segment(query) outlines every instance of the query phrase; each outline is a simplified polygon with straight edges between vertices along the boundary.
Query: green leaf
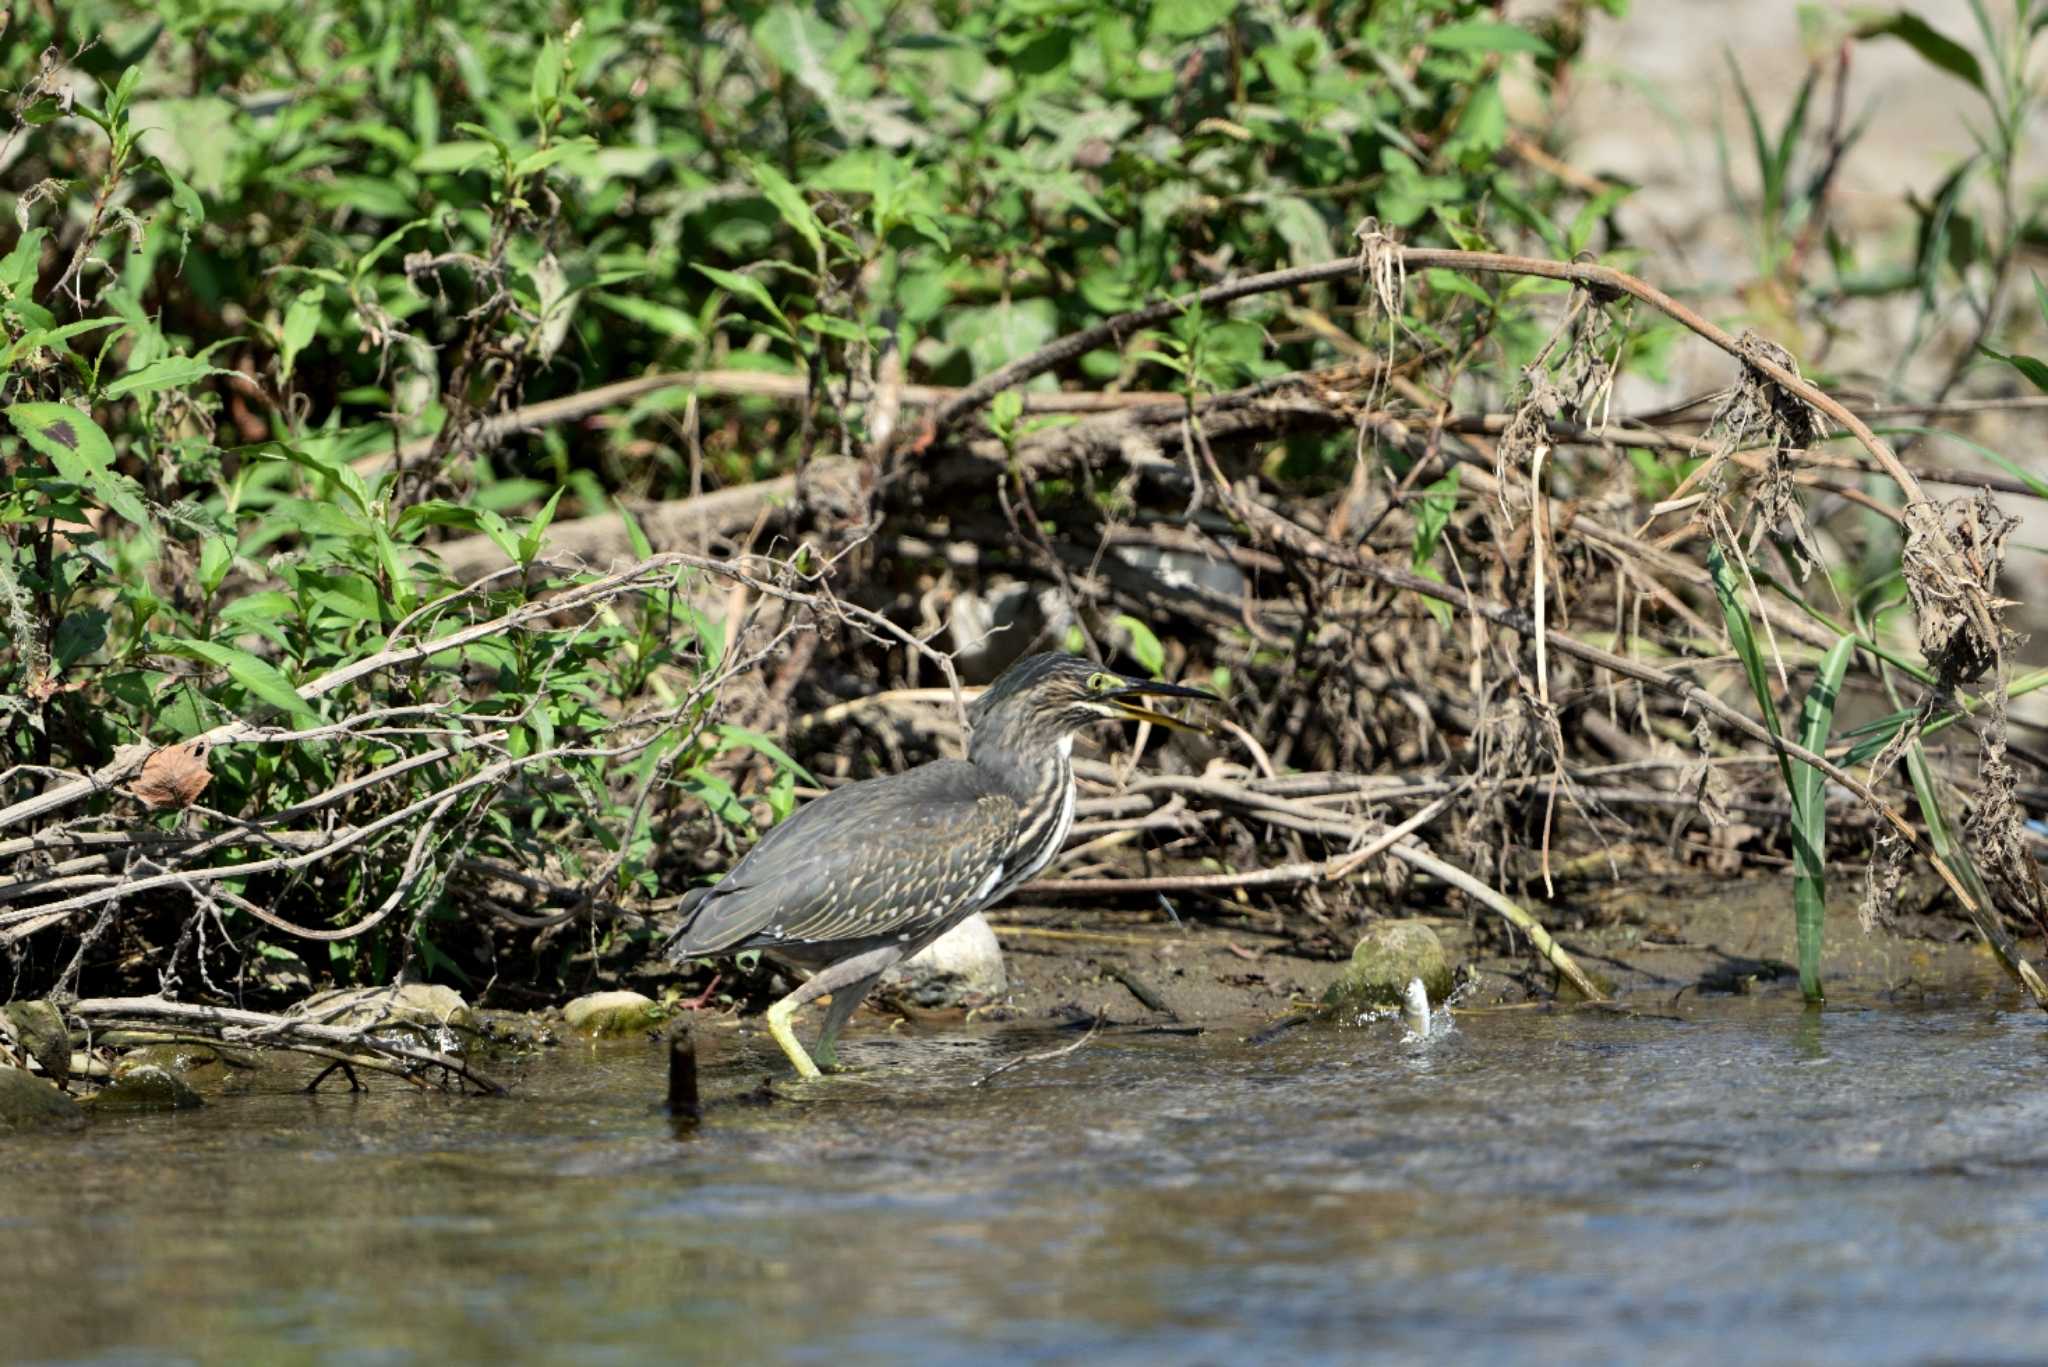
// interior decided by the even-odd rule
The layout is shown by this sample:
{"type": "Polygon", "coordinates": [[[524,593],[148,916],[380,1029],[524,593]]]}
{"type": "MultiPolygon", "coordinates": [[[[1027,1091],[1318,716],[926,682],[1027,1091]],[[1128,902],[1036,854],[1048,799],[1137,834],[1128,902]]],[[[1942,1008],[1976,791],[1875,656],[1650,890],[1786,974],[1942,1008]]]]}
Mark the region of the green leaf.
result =
{"type": "Polygon", "coordinates": [[[185,356],[171,356],[154,361],[130,372],[106,387],[104,395],[110,399],[132,394],[144,394],[182,388],[214,375],[230,373],[199,358],[185,356]]]}
{"type": "Polygon", "coordinates": [[[751,823],[751,815],[728,783],[716,775],[701,769],[694,769],[679,780],[679,786],[700,800],[720,819],[731,825],[745,825],[751,823]]]}
{"type": "Polygon", "coordinates": [[[759,187],[787,224],[802,237],[810,247],[814,257],[823,256],[824,225],[795,186],[776,169],[762,162],[748,160],[743,163],[743,168],[759,187]]]}
{"type": "Polygon", "coordinates": [[[512,168],[512,174],[515,179],[523,179],[549,167],[571,154],[588,150],[595,145],[590,139],[584,138],[557,144],[528,153],[519,159],[512,168]]]}
{"type": "Polygon", "coordinates": [[[701,340],[703,331],[694,315],[673,305],[632,296],[598,293],[588,296],[596,303],[627,319],[673,340],[691,342],[701,340]]]}
{"type": "MultiPolygon", "coordinates": [[[[1709,551],[1708,562],[1716,595],[1721,607],[1734,651],[1742,664],[1769,731],[1774,738],[1782,736],[1781,723],[1769,688],[1766,662],[1742,598],[1740,578],[1717,546],[1709,551]]],[[[1788,793],[1792,786],[1792,774],[1789,762],[1782,752],[1775,752],[1788,793]]]]}
{"type": "Polygon", "coordinates": [[[177,173],[159,159],[152,158],[150,164],[163,177],[170,189],[172,206],[184,221],[187,230],[204,225],[205,220],[203,202],[196,190],[177,173]]]}
{"type": "Polygon", "coordinates": [[[51,461],[62,478],[89,488],[104,506],[139,528],[150,526],[146,502],[130,483],[113,472],[114,449],[104,432],[85,414],[65,404],[45,402],[15,404],[6,410],[7,418],[33,449],[51,461]]]}
{"type": "Polygon", "coordinates": [[[325,292],[323,288],[313,287],[300,292],[287,307],[280,332],[279,373],[280,383],[288,382],[294,370],[297,357],[316,335],[321,317],[325,292]]]}
{"type": "Polygon", "coordinates": [[[2031,356],[2001,353],[1987,346],[1981,346],[1980,350],[1985,354],[2008,365],[2018,371],[2039,390],[2048,393],[2048,364],[2031,356]]]}
{"type": "Polygon", "coordinates": [[[233,562],[234,552],[232,544],[223,535],[208,536],[202,544],[199,559],[200,582],[204,593],[210,595],[216,590],[225,577],[233,562]]]}
{"type": "Polygon", "coordinates": [[[820,313],[807,314],[802,323],[807,329],[843,340],[855,343],[878,340],[880,335],[880,329],[872,329],[847,320],[820,313]]]}
{"type": "Polygon", "coordinates": [[[753,24],[752,37],[761,50],[783,74],[794,79],[817,99],[836,125],[844,123],[849,117],[848,101],[841,89],[839,65],[835,58],[842,42],[842,35],[819,17],[812,7],[784,3],[773,7],[753,24]]]}
{"type": "Polygon", "coordinates": [[[1165,661],[1164,648],[1158,637],[1146,623],[1128,614],[1120,614],[1113,620],[1129,637],[1129,652],[1145,671],[1156,679],[1163,673],[1165,661]]]}
{"type": "Polygon", "coordinates": [[[470,169],[494,155],[495,151],[491,143],[473,140],[453,140],[439,143],[420,152],[412,161],[412,170],[424,174],[460,172],[470,169]]]}
{"type": "Polygon", "coordinates": [[[1456,294],[1471,298],[1483,306],[1492,307],[1494,302],[1492,296],[1481,286],[1465,276],[1441,268],[1431,267],[1424,272],[1424,279],[1432,291],[1456,294]]]}
{"type": "Polygon", "coordinates": [[[1554,50],[1550,44],[1536,35],[1514,25],[1493,21],[1469,20],[1444,25],[1424,35],[1424,44],[1441,50],[1469,53],[1531,53],[1545,57],[1554,56],[1554,50]]]}
{"type": "Polygon", "coordinates": [[[537,513],[519,539],[517,560],[523,565],[531,562],[540,551],[546,530],[552,521],[563,492],[559,486],[541,510],[537,513]]]}
{"type": "Polygon", "coordinates": [[[1981,67],[1974,55],[1959,43],[1942,34],[1910,11],[1900,10],[1887,17],[1867,20],[1856,29],[1857,38],[1893,37],[1905,42],[1932,65],[1984,93],[1985,87],[1981,67]]]}
{"type": "Polygon", "coordinates": [[[724,269],[693,263],[695,269],[732,294],[758,304],[788,328],[790,323],[764,286],[755,278],[724,269]]]}
{"type": "Polygon", "coordinates": [[[106,611],[94,609],[70,613],[59,623],[52,644],[52,653],[59,668],[66,668],[103,647],[107,641],[110,616],[106,611]]]}
{"type": "Polygon", "coordinates": [[[737,725],[720,723],[712,729],[720,737],[719,752],[739,746],[750,748],[764,755],[784,769],[798,776],[809,786],[818,786],[818,780],[768,737],[737,725]]]}
{"type": "Polygon", "coordinates": [[[1234,0],[1156,0],[1151,9],[1149,28],[1154,35],[1172,38],[1190,38],[1207,34],[1226,23],[1238,7],[1234,0]]]}
{"type": "MultiPolygon", "coordinates": [[[[1442,576],[1432,565],[1441,537],[1456,509],[1459,486],[1459,471],[1454,466],[1449,472],[1426,487],[1422,497],[1415,505],[1415,530],[1411,558],[1411,571],[1442,581],[1442,576]]],[[[1424,606],[1445,630],[1452,625],[1453,615],[1450,604],[1434,598],[1424,598],[1424,606]]]]}
{"type": "Polygon", "coordinates": [[[523,559],[520,553],[520,538],[503,516],[492,510],[484,509],[478,511],[478,524],[481,529],[506,556],[510,560],[521,563],[523,559]]]}
{"type": "Polygon", "coordinates": [[[231,678],[253,697],[302,720],[316,721],[317,715],[281,671],[260,657],[220,642],[185,638],[177,638],[161,644],[167,652],[201,660],[225,669],[231,678]]]}
{"type": "Polygon", "coordinates": [[[0,289],[15,295],[25,295],[33,289],[39,272],[41,248],[47,236],[47,230],[37,226],[22,234],[14,247],[4,258],[0,258],[0,289]]]}
{"type": "Polygon", "coordinates": [[[330,481],[347,495],[357,514],[368,515],[372,505],[369,488],[348,462],[334,455],[325,439],[311,438],[303,445],[273,441],[238,449],[245,459],[285,461],[315,474],[325,481],[330,481]]]}
{"type": "Polygon", "coordinates": [[[643,560],[650,558],[653,553],[652,547],[638,519],[628,507],[622,504],[614,504],[615,510],[626,530],[630,546],[636,559],[643,560]]]}
{"type": "Polygon", "coordinates": [[[1007,443],[1013,439],[1024,410],[1024,401],[1022,393],[1013,388],[1001,391],[991,400],[987,416],[988,425],[997,438],[1007,443]]]}

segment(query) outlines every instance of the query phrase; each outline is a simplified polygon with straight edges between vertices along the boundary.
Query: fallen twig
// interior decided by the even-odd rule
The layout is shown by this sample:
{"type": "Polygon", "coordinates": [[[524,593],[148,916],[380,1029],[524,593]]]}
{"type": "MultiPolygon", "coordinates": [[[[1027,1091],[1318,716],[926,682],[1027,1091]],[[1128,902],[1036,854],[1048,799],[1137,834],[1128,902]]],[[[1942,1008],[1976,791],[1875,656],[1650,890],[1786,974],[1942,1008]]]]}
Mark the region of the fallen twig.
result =
{"type": "Polygon", "coordinates": [[[1006,1061],[968,1085],[979,1088],[1000,1075],[1023,1066],[1051,1061],[1074,1053],[1088,1044],[1096,1037],[1105,1018],[1105,1013],[1099,1010],[1087,1033],[1080,1039],[1059,1048],[1006,1061]]]}

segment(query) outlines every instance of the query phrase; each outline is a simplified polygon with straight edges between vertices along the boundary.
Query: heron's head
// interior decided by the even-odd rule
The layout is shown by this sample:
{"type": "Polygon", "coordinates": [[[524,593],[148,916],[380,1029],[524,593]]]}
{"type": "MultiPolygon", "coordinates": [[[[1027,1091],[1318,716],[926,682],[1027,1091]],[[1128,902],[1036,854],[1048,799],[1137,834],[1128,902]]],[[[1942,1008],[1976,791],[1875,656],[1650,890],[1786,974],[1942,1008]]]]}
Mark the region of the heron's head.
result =
{"type": "Polygon", "coordinates": [[[1057,652],[1032,655],[1016,662],[972,703],[968,714],[977,747],[991,742],[1017,752],[1052,747],[1086,726],[1104,720],[1145,720],[1169,728],[1201,732],[1206,728],[1145,708],[1140,701],[1155,697],[1181,697],[1214,701],[1214,695],[1203,690],[1160,682],[1103,668],[1080,656],[1057,652]]]}

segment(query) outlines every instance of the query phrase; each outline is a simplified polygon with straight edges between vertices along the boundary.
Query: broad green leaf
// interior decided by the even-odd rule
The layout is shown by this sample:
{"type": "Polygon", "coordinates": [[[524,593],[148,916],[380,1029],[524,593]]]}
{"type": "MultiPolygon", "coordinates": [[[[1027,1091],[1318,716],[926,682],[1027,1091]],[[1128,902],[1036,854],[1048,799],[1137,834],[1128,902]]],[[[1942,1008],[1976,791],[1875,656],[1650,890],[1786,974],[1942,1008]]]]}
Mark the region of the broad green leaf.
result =
{"type": "Polygon", "coordinates": [[[1977,58],[1961,44],[1941,33],[1911,11],[1901,9],[1886,17],[1865,20],[1856,31],[1859,38],[1893,37],[1905,42],[1932,65],[1982,92],[1986,89],[1981,68],[1977,58]]]}
{"type": "Polygon", "coordinates": [[[321,317],[325,292],[321,287],[313,287],[299,292],[287,307],[280,332],[279,373],[280,383],[288,382],[295,369],[296,358],[315,337],[321,317]]]}
{"type": "Polygon", "coordinates": [[[69,613],[60,621],[52,643],[52,654],[59,668],[66,668],[105,646],[107,640],[110,617],[106,611],[94,609],[69,613]]]}
{"type": "Polygon", "coordinates": [[[2008,365],[2020,373],[2039,390],[2048,393],[2048,364],[2032,356],[2002,353],[1983,345],[1980,349],[1984,354],[2008,365]]]}
{"type": "Polygon", "coordinates": [[[443,142],[423,150],[412,160],[412,169],[423,174],[458,172],[471,169],[496,154],[491,143],[473,140],[456,140],[443,142]]]}
{"type": "Polygon", "coordinates": [[[478,511],[478,525],[487,537],[512,561],[521,562],[520,537],[502,515],[492,510],[484,509],[478,511]]]}
{"type": "Polygon", "coordinates": [[[14,247],[4,258],[0,258],[0,289],[15,295],[26,295],[35,285],[39,269],[42,244],[47,239],[47,229],[35,227],[22,234],[14,247]]]}
{"type": "Polygon", "coordinates": [[[113,471],[114,449],[104,432],[85,414],[65,404],[45,402],[15,404],[6,410],[7,418],[33,449],[51,461],[62,478],[87,487],[104,506],[137,527],[149,527],[149,515],[145,501],[132,484],[113,471]]]}
{"type": "Polygon", "coordinates": [[[221,642],[186,638],[179,638],[162,643],[162,648],[171,653],[183,655],[211,663],[226,670],[231,678],[253,697],[302,720],[317,721],[317,715],[279,669],[259,657],[221,642]]]}
{"type": "Polygon", "coordinates": [[[966,348],[974,375],[985,375],[1012,360],[1018,359],[1051,342],[1058,332],[1059,323],[1056,305],[1050,299],[1032,298],[979,307],[953,309],[947,315],[944,328],[947,340],[966,348]]]}
{"type": "Polygon", "coordinates": [[[589,139],[583,138],[557,144],[528,153],[519,159],[512,168],[514,178],[523,179],[549,167],[575,153],[587,150],[596,145],[589,139]]]}
{"type": "Polygon", "coordinates": [[[144,394],[185,387],[211,376],[229,373],[198,358],[186,356],[172,356],[159,359],[130,372],[106,387],[105,396],[111,399],[133,394],[144,394]]]}
{"type": "Polygon", "coordinates": [[[795,80],[817,98],[836,125],[844,123],[847,107],[834,57],[843,37],[810,7],[784,3],[774,6],[755,23],[751,32],[757,46],[781,72],[795,80]]]}
{"type": "Polygon", "coordinates": [[[1151,10],[1149,28],[1153,34],[1170,38],[1190,38],[1207,34],[1223,25],[1238,7],[1232,0],[1154,0],[1151,10]]]}
{"type": "Polygon", "coordinates": [[[588,296],[595,302],[629,320],[674,340],[689,342],[701,340],[703,333],[695,316],[685,310],[670,304],[632,296],[598,293],[588,296]]]}
{"type": "Polygon", "coordinates": [[[1532,53],[1546,58],[1555,54],[1551,45],[1535,34],[1511,24],[1482,20],[1469,20],[1445,25],[1424,34],[1424,44],[1441,50],[1470,53],[1532,53]]]}
{"type": "Polygon", "coordinates": [[[71,337],[106,328],[123,326],[123,320],[116,317],[97,317],[78,320],[55,328],[38,328],[25,332],[0,354],[0,365],[8,365],[40,348],[49,348],[70,353],[70,348],[64,345],[71,337]]]}
{"type": "Polygon", "coordinates": [[[201,586],[204,593],[210,595],[216,590],[225,577],[232,564],[234,556],[233,546],[226,537],[216,535],[207,537],[201,545],[199,560],[199,570],[201,586]]]}

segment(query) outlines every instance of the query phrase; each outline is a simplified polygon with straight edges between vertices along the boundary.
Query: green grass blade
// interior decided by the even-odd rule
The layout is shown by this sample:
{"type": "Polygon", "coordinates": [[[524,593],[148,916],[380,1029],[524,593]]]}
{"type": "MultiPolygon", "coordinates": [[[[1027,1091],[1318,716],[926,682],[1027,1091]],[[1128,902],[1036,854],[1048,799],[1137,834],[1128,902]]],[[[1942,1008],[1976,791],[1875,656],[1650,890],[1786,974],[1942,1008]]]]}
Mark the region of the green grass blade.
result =
{"type": "Polygon", "coordinates": [[[1905,760],[1917,802],[1935,852],[1954,871],[1973,899],[1986,909],[1994,905],[1989,892],[1967,846],[1956,839],[1939,798],[1930,765],[1921,742],[1916,739],[1908,749],[1905,760]]]}
{"type": "Polygon", "coordinates": [[[1782,189],[1781,182],[1774,176],[1775,162],[1771,142],[1744,76],[1731,51],[1724,49],[1724,56],[1743,108],[1760,179],[1763,203],[1762,215],[1767,233],[1775,230],[1782,189]]]}
{"type": "MultiPolygon", "coordinates": [[[[1717,547],[1709,552],[1708,562],[1717,598],[1721,606],[1733,649],[1744,667],[1768,729],[1774,738],[1782,736],[1781,724],[1769,687],[1766,663],[1741,595],[1741,584],[1735,572],[1717,547]]],[[[1792,773],[1786,757],[1780,752],[1777,757],[1788,791],[1792,788],[1792,773]]]]}
{"type": "MultiPolygon", "coordinates": [[[[1820,976],[1825,904],[1826,834],[1825,780],[1819,770],[1803,762],[1794,763],[1791,784],[1793,815],[1795,937],[1802,995],[1815,1004],[1824,999],[1820,976]]],[[[1844,636],[1824,656],[1802,705],[1799,740],[1804,747],[1818,754],[1824,751],[1832,725],[1835,706],[1846,671],[1857,647],[1854,637],[1844,636]]]]}

